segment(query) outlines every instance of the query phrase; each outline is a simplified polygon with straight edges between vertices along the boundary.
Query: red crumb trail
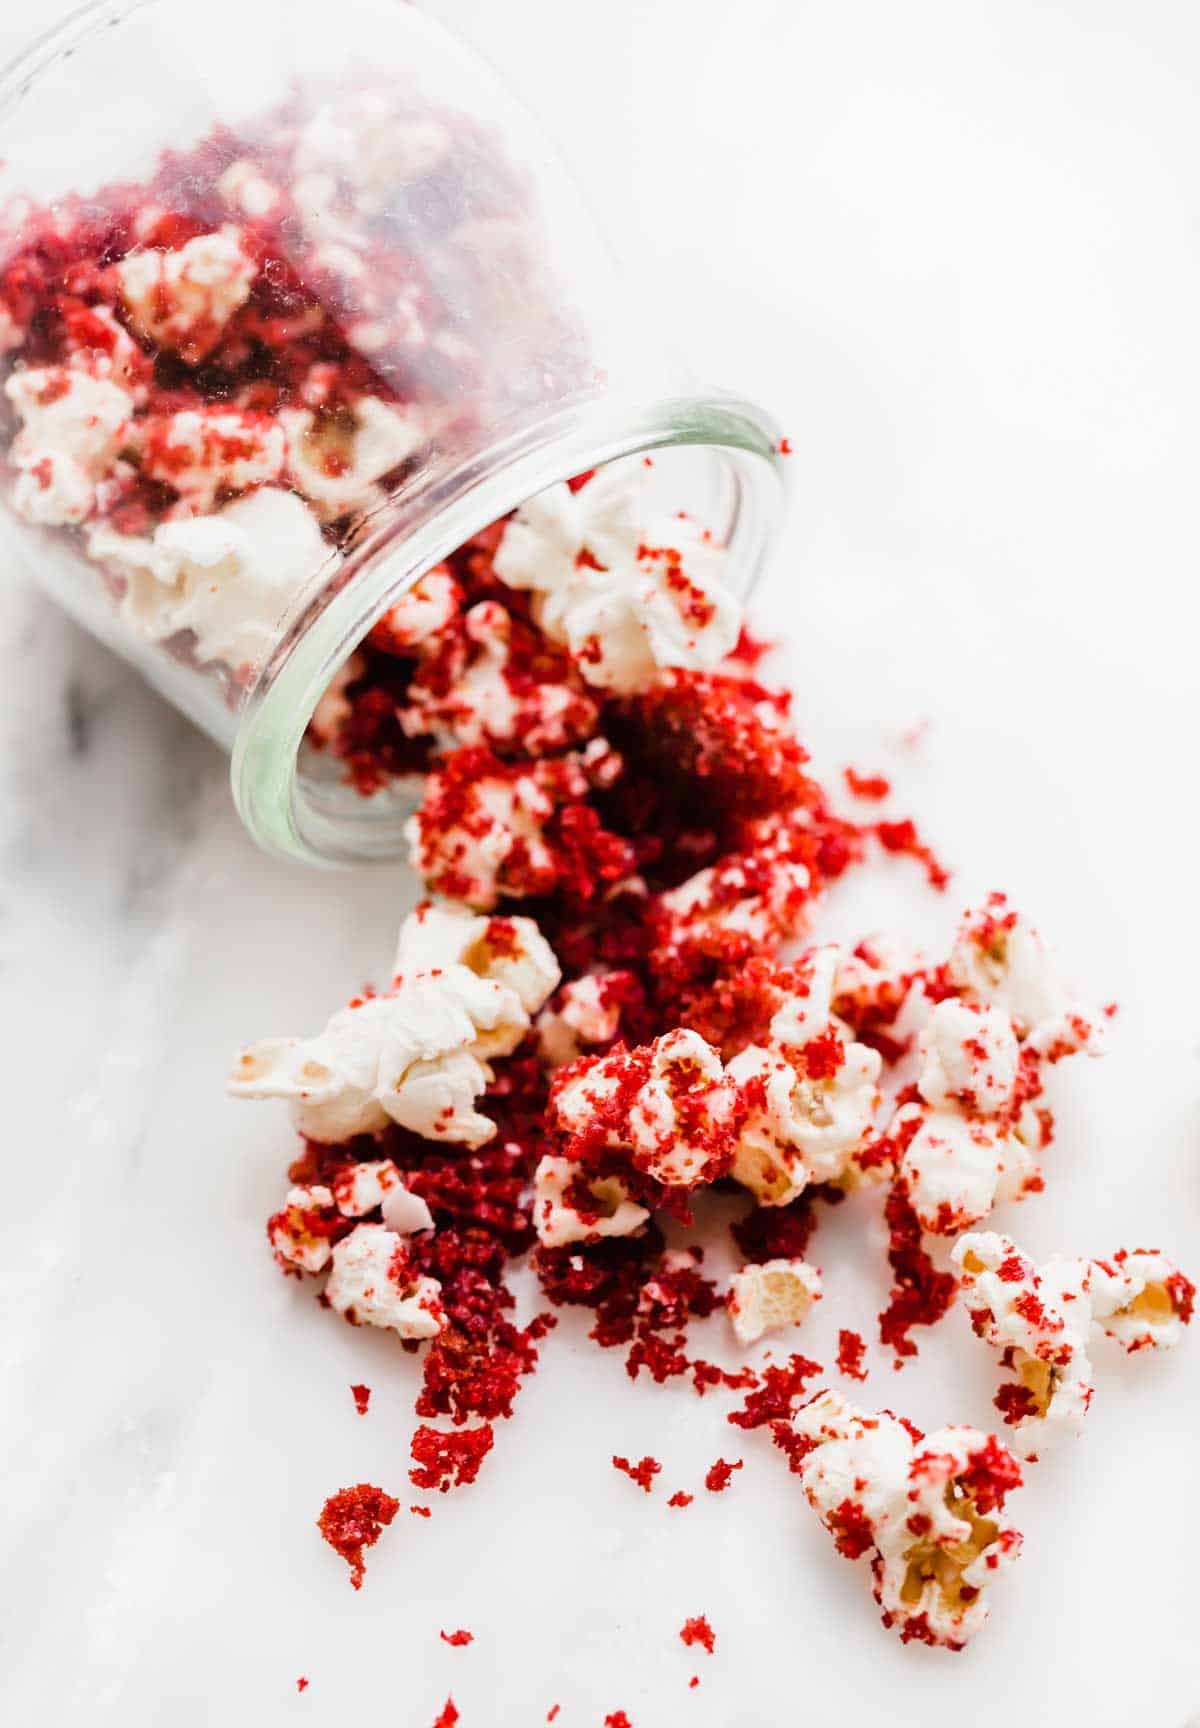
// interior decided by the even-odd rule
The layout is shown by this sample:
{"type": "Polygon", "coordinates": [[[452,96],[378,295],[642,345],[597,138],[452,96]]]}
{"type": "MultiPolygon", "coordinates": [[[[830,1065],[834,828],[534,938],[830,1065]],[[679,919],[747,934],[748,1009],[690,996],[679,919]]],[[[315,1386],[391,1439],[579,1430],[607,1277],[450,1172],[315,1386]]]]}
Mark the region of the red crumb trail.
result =
{"type": "Polygon", "coordinates": [[[317,1522],[321,1535],[349,1565],[353,1588],[361,1588],[365,1570],[363,1552],[377,1542],[384,1528],[390,1524],[399,1508],[399,1501],[378,1487],[367,1483],[341,1490],[327,1499],[317,1522]]]}
{"type": "Polygon", "coordinates": [[[647,1493],[652,1491],[653,1478],[661,1472],[662,1467],[659,1461],[650,1456],[645,1456],[635,1465],[626,1457],[613,1455],[612,1464],[615,1469],[624,1473],[647,1493]]]}
{"type": "Polygon", "coordinates": [[[689,1647],[699,1644],[711,1655],[715,1647],[715,1634],[706,1616],[699,1615],[687,1619],[679,1633],[680,1640],[689,1647]]]}
{"type": "Polygon", "coordinates": [[[350,1388],[354,1401],[356,1410],[359,1415],[366,1415],[371,1397],[371,1388],[364,1384],[353,1384],[350,1388]]]}
{"type": "Polygon", "coordinates": [[[730,1462],[720,1458],[709,1469],[705,1478],[705,1487],[709,1492],[719,1493],[728,1488],[733,1472],[743,1469],[744,1461],[741,1460],[730,1462]]]}

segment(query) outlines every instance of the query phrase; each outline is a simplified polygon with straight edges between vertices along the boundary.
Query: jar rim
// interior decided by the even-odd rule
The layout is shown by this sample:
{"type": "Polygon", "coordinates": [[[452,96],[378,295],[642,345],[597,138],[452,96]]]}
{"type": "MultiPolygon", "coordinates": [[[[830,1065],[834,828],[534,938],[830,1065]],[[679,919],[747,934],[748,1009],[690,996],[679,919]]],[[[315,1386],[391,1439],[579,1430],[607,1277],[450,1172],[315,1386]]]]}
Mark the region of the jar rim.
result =
{"type": "Polygon", "coordinates": [[[675,448],[707,449],[723,458],[736,489],[727,538],[741,594],[748,594],[778,533],[791,473],[781,449],[780,428],[766,411],[742,397],[713,392],[640,404],[605,397],[570,407],[492,447],[471,463],[455,468],[439,487],[423,485],[413,508],[385,507],[367,539],[348,558],[336,593],[316,595],[289,624],[283,643],[245,698],[231,759],[231,787],[240,818],[258,845],[272,855],[329,867],[396,859],[403,851],[403,824],[412,802],[391,792],[366,798],[340,785],[331,799],[317,797],[301,768],[301,753],[311,715],[336,674],[381,616],[425,573],[477,533],[548,486],[615,460],[675,448]]]}

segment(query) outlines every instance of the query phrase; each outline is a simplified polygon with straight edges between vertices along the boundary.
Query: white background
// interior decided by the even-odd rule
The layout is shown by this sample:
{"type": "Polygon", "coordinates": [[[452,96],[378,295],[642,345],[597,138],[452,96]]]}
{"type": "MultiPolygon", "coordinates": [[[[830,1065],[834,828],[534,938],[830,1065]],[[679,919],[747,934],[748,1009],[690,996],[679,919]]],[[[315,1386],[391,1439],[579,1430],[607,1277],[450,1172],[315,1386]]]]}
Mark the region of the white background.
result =
{"type": "MultiPolygon", "coordinates": [[[[283,1116],[226,1102],[222,1074],[240,1039],[313,1028],[361,979],[383,973],[409,890],[398,871],[320,879],[258,858],[236,828],[215,753],[15,578],[0,588],[7,693],[0,709],[0,979],[6,1097],[0,1720],[9,1728],[308,1723],[428,1728],[451,1689],[466,1728],[525,1728],[561,1701],[560,1728],[595,1728],[619,1705],[639,1728],[903,1723],[1178,1728],[1200,1707],[1196,1622],[1196,1352],[1128,1365],[1105,1353],[1089,1432],[1013,1499],[1028,1549],[997,1589],[993,1622],[965,1656],[902,1648],[881,1630],[862,1575],[837,1557],[775,1454],[724,1424],[718,1402],[637,1384],[564,1324],[474,1490],[399,1521],[373,1554],[361,1595],[311,1527],[325,1494],[356,1479],[403,1491],[415,1364],[381,1339],[340,1327],[272,1268],[261,1234],[290,1152],[283,1116]],[[670,1513],[664,1500],[720,1454],[748,1460],[728,1493],[670,1513]],[[608,1466],[612,1451],[663,1459],[662,1487],[649,1500],[608,1466]],[[703,1610],[718,1632],[715,1657],[683,1650],[676,1629],[703,1610]],[[347,1386],[364,1378],[376,1388],[368,1418],[355,1416],[347,1386]],[[461,1624],[477,1641],[452,1651],[436,1635],[461,1624]]],[[[944,904],[900,864],[831,903],[826,929],[859,934],[876,921],[938,947],[965,895],[1002,886],[1035,915],[1085,993],[1122,1002],[1110,1058],[1061,1076],[1062,1131],[1043,1196],[1005,1219],[1035,1253],[1155,1243],[1199,1261],[1196,719],[1200,133],[1195,94],[1200,28],[1192,5],[885,0],[610,0],[596,9],[537,0],[442,0],[436,10],[477,40],[548,120],[625,259],[698,368],[775,408],[796,448],[797,505],[759,619],[790,638],[800,720],[822,767],[884,767],[959,872],[944,904]],[[915,752],[896,741],[919,720],[930,726],[915,752]]],[[[926,1424],[989,1418],[994,1368],[956,1312],[901,1376],[875,1350],[865,1394],[926,1424]]],[[[829,1293],[803,1344],[821,1357],[843,1323],[869,1333],[884,1285],[878,1204],[850,1202],[814,1242],[829,1293]]]]}

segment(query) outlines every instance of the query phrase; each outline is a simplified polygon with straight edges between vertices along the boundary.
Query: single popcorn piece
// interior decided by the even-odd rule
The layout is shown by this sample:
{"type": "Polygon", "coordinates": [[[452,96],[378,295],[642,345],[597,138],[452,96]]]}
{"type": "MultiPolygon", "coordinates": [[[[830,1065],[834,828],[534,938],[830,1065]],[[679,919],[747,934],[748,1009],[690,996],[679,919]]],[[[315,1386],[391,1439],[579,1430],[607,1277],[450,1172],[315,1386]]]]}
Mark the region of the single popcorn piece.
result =
{"type": "Polygon", "coordinates": [[[693,954],[710,954],[730,963],[756,952],[768,951],[803,932],[812,904],[812,880],[807,864],[793,857],[786,828],[774,824],[763,833],[752,851],[729,853],[716,864],[701,870],[677,887],[659,895],[655,905],[655,961],[663,967],[686,966],[693,954]]]}
{"type": "Polygon", "coordinates": [[[1145,1347],[1171,1348],[1192,1316],[1194,1286],[1168,1259],[1157,1252],[1119,1252],[1107,1260],[1053,1258],[1037,1267],[1006,1237],[991,1231],[961,1236],[951,1255],[962,1280],[972,1324],[977,1334],[1002,1353],[1003,1366],[1015,1376],[1003,1384],[994,1401],[1014,1430],[1014,1443],[1022,1456],[1033,1457],[1051,1441],[1078,1433],[1093,1397],[1093,1371],[1087,1350],[1093,1323],[1134,1351],[1145,1347]]]}
{"type": "MultiPolygon", "coordinates": [[[[480,977],[510,989],[527,1017],[535,1015],[558,985],[562,973],[553,951],[533,920],[525,917],[500,918],[477,915],[455,908],[425,902],[404,921],[398,942],[394,970],[396,978],[461,965],[480,977]]],[[[506,1055],[508,1050],[487,1052],[506,1055]]]]}
{"type": "Polygon", "coordinates": [[[951,998],[936,1005],[921,1035],[919,1049],[922,1065],[917,1084],[922,1097],[934,1107],[957,1105],[981,1115],[995,1116],[1009,1108],[1018,1074],[1019,1050],[1009,1017],[997,1008],[977,1008],[951,998]]]}
{"type": "Polygon", "coordinates": [[[240,159],[230,164],[217,181],[217,190],[222,198],[238,214],[258,220],[268,215],[278,203],[279,191],[264,175],[256,164],[248,159],[240,159]]]}
{"type": "Polygon", "coordinates": [[[412,654],[447,631],[461,611],[463,598],[461,589],[446,565],[438,565],[429,571],[392,605],[372,631],[372,642],[397,654],[412,654]]]}
{"type": "Polygon", "coordinates": [[[539,1016],[536,1027],[542,1059],[548,1068],[557,1068],[575,1060],[588,1048],[612,1043],[619,1032],[623,1008],[636,984],[633,974],[625,970],[585,975],[564,985],[556,1003],[546,1008],[539,1016]]]}
{"type": "Polygon", "coordinates": [[[340,556],[324,540],[315,519],[299,497],[278,488],[263,487],[212,515],[161,523],[150,538],[123,535],[101,523],[88,536],[88,555],[125,582],[122,610],[143,634],[160,639],[186,630],[194,633],[196,657],[202,661],[221,659],[237,669],[258,666],[274,644],[280,619],[309,579],[340,556]]]}
{"type": "Polygon", "coordinates": [[[647,1222],[650,1215],[647,1209],[631,1201],[623,1184],[614,1176],[593,1177],[569,1159],[547,1155],[541,1159],[534,1174],[533,1221],[540,1245],[547,1248],[633,1234],[647,1222]]]}
{"type": "Polygon", "coordinates": [[[567,1157],[584,1161],[605,1149],[626,1152],[634,1168],[666,1186],[690,1187],[713,1181],[728,1171],[732,1156],[730,1124],[733,1096],[719,1054],[696,1033],[681,1027],[646,1045],[600,1057],[585,1058],[566,1071],[551,1096],[551,1108],[559,1129],[568,1136],[567,1157]]]}
{"type": "Polygon", "coordinates": [[[324,1296],[330,1307],[354,1324],[365,1324],[391,1330],[404,1339],[428,1339],[438,1335],[445,1323],[440,1301],[441,1286],[437,1280],[414,1272],[403,1239],[383,1225],[359,1224],[334,1247],[324,1296]]]}
{"type": "Polygon", "coordinates": [[[318,1273],[326,1267],[331,1257],[334,1237],[339,1225],[339,1215],[334,1205],[333,1193],[327,1186],[295,1186],[286,1193],[284,1208],[269,1219],[267,1229],[269,1241],[281,1266],[307,1273],[318,1273]]]}
{"type": "Polygon", "coordinates": [[[622,696],[654,686],[664,668],[713,669],[732,650],[741,626],[741,609],[723,584],[728,554],[684,516],[655,518],[648,508],[645,470],[638,463],[611,463],[578,486],[555,485],[522,506],[508,523],[493,562],[497,574],[509,586],[534,593],[535,618],[551,640],[566,644],[588,683],[622,696]]]}
{"type": "Polygon", "coordinates": [[[845,1558],[870,1556],[875,1595],[886,1627],[897,1629],[901,1638],[960,1651],[981,1629],[989,1615],[988,1586],[1020,1553],[1021,1535],[1004,1516],[1005,1496],[1022,1481],[1019,1463],[999,1440],[970,1427],[948,1426],[926,1436],[889,1412],[865,1413],[829,1390],[802,1406],[793,1420],[793,1439],[803,1491],[845,1558]]]}
{"type": "Polygon", "coordinates": [[[748,1265],[730,1279],[727,1306],[733,1330],[740,1344],[746,1347],[761,1338],[766,1332],[800,1324],[822,1294],[820,1271],[802,1259],[779,1258],[762,1263],[748,1265]]]}
{"type": "Polygon", "coordinates": [[[280,415],[281,439],[286,435],[286,456],[289,476],[299,490],[312,502],[322,519],[332,521],[354,512],[368,511],[384,501],[385,494],[378,482],[409,459],[426,441],[430,432],[425,416],[413,406],[392,404],[377,397],[361,396],[351,406],[323,413],[291,408],[280,415]]]}
{"type": "Polygon", "coordinates": [[[510,933],[492,928],[517,922],[478,920],[483,927],[473,939],[460,928],[475,921],[427,909],[407,922],[398,953],[402,970],[389,993],[359,999],[335,1014],[315,1039],[271,1039],[249,1046],[238,1059],[229,1087],[235,1097],[290,1099],[297,1128],[311,1139],[333,1144],[360,1134],[378,1134],[392,1121],[430,1139],[479,1146],[494,1136],[495,1124],[474,1108],[493,1077],[486,1059],[512,1053],[529,1028],[532,1014],[558,982],[557,964],[536,930],[510,933]],[[427,966],[431,951],[458,941],[467,960],[427,966]]]}
{"type": "Polygon", "coordinates": [[[97,486],[112,467],[125,440],[134,406],[132,396],[113,380],[70,367],[54,366],[15,371],[5,383],[5,392],[23,423],[7,454],[18,475],[12,499],[17,512],[27,520],[49,526],[77,525],[90,517],[97,503],[97,486]]]}
{"type": "Polygon", "coordinates": [[[867,1143],[873,1124],[881,1059],[877,1051],[847,1038],[832,1014],[831,1003],[840,952],[831,945],[805,956],[795,969],[781,973],[773,993],[780,999],[769,1023],[765,1044],[750,1044],[730,1061],[727,1072],[739,1095],[736,1149],[731,1174],[766,1205],[783,1205],[794,1199],[811,1183],[830,1183],[855,1178],[854,1159],[867,1143]]]}
{"type": "Polygon", "coordinates": [[[143,473],[176,491],[191,516],[211,513],[220,497],[278,481],[283,473],[287,443],[282,430],[268,415],[221,407],[209,407],[147,418],[137,423],[135,440],[143,473]]]}
{"type": "Polygon", "coordinates": [[[1022,1043],[1051,1063],[1073,1053],[1101,1054],[1104,1045],[1105,1015],[1075,1006],[1056,975],[1041,936],[1023,914],[1009,908],[1005,895],[993,893],[982,906],[966,911],[946,968],[948,979],[969,1003],[994,1006],[1008,1014],[1022,1043]]]}
{"type": "Polygon", "coordinates": [[[477,603],[463,616],[461,632],[444,639],[420,666],[409,690],[409,705],[399,713],[402,727],[412,738],[432,733],[464,746],[501,746],[519,742],[524,753],[537,756],[589,738],[598,723],[598,704],[583,690],[565,655],[556,668],[546,643],[527,625],[518,624],[499,602],[490,600],[477,603]]]}
{"type": "Polygon", "coordinates": [[[899,1152],[896,1174],[924,1231],[941,1235],[951,1234],[986,1217],[1000,1202],[1019,1199],[1043,1186],[1034,1152],[1001,1118],[974,1117],[956,1108],[935,1109],[921,1104],[907,1104],[898,1109],[887,1130],[887,1139],[899,1152]]]}
{"type": "Polygon", "coordinates": [[[119,291],[131,321],[138,334],[155,345],[177,351],[190,366],[203,361],[219,343],[233,314],[247,301],[258,270],[257,262],[244,250],[238,227],[227,225],[212,233],[199,236],[174,250],[143,249],[132,252],[113,266],[119,291]]]}

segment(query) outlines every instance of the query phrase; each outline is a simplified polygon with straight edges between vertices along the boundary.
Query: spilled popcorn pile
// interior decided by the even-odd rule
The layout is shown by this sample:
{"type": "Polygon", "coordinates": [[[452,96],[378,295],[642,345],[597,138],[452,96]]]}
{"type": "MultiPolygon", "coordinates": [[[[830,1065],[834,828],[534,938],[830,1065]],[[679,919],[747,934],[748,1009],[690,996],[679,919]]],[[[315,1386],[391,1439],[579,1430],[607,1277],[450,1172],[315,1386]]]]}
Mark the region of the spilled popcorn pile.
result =
{"type": "MultiPolygon", "coordinates": [[[[1083,1416],[1092,1396],[1091,1337],[1098,1327],[1132,1351],[1173,1345],[1192,1312],[1193,1286],[1161,1253],[1137,1251],[1035,1265],[1004,1237],[979,1228],[999,1203],[1037,1193],[1055,1126],[1045,1087],[1057,1062],[1101,1051],[1109,1013],[1080,1007],[1058,982],[1037,931],[998,894],[966,912],[946,958],[932,962],[871,940],[850,951],[808,937],[826,886],[880,851],[913,855],[940,889],[947,876],[910,821],[851,820],[808,772],[784,694],[757,681],[760,656],[723,581],[724,550],[687,518],[655,515],[643,465],[633,461],[554,487],[472,540],[393,608],[318,712],[318,740],[366,792],[423,758],[420,803],[410,825],[411,863],[433,895],[406,920],[387,988],[355,997],[312,1036],[267,1039],[242,1051],[231,1082],[236,1097],[288,1099],[303,1142],[268,1238],[285,1272],[324,1280],[321,1302],[350,1322],[386,1328],[423,1355],[410,1476],[417,1488],[444,1490],[475,1479],[555,1317],[515,1324],[511,1269],[528,1254],[549,1305],[591,1308],[595,1342],[624,1350],[629,1374],[743,1395],[729,1421],[772,1437],[843,1556],[869,1558],[882,1619],[902,1637],[959,1650],[986,1620],[990,1582],[1018,1556],[1021,1538],[1004,1510],[1022,1466],[1083,1416]],[[960,1425],[925,1434],[888,1410],[866,1411],[810,1385],[824,1370],[804,1355],[730,1370],[690,1353],[689,1322],[725,1308],[738,1347],[802,1324],[823,1290],[807,1254],[814,1204],[868,1184],[884,1189],[894,1289],[880,1320],[880,1338],[902,1359],[961,1293],[978,1335],[999,1351],[1004,1378],[995,1402],[1013,1443],[960,1425]],[[723,1291],[704,1273],[704,1241],[667,1250],[661,1223],[691,1224],[694,1195],[717,1184],[748,1202],[733,1232],[744,1263],[723,1291]]],[[[362,1581],[362,1556],[397,1506],[363,1484],[332,1499],[323,1523],[362,1581]]],[[[843,1329],[837,1366],[861,1380],[862,1337],[843,1329]]],[[[658,1461],[612,1461],[650,1492],[658,1461]]],[[[861,808],[887,785],[847,775],[861,808]]],[[[720,1492],[734,1467],[720,1460],[707,1485],[720,1492]]]]}

